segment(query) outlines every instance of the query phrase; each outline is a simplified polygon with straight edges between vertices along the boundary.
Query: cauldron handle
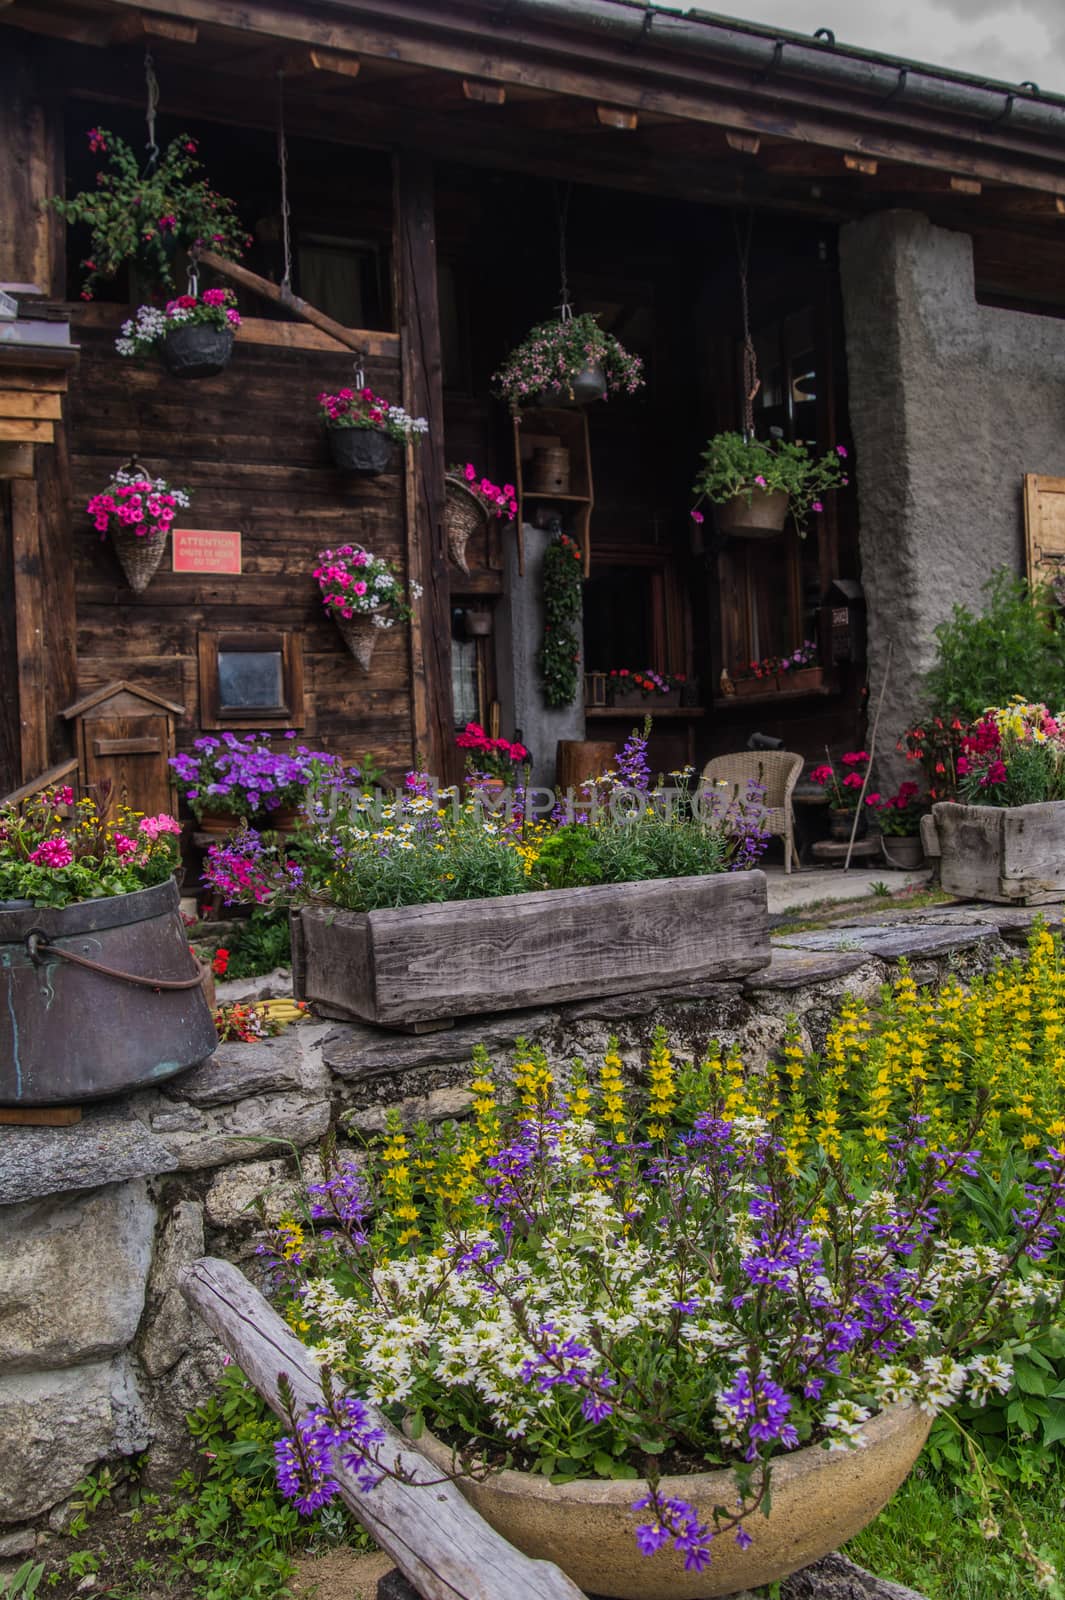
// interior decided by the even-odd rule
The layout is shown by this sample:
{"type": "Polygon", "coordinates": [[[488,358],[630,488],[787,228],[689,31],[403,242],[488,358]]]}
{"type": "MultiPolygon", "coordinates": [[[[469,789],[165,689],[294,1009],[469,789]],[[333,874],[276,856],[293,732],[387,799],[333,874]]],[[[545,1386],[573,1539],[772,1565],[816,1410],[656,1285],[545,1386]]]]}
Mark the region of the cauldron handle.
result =
{"type": "Polygon", "coordinates": [[[208,973],[208,967],[197,961],[197,975],[183,980],[153,978],[122,972],[54,945],[40,929],[33,929],[25,936],[25,943],[31,960],[39,965],[44,955],[53,956],[111,978],[154,990],[185,991],[201,986],[208,973]]]}

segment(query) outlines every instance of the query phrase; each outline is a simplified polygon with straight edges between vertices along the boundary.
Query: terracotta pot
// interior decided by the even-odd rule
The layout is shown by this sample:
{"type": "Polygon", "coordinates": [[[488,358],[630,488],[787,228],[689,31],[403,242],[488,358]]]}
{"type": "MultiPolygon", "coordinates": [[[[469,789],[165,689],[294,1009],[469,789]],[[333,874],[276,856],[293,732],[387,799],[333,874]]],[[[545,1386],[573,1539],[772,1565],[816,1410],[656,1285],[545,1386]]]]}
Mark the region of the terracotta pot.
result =
{"type": "MultiPolygon", "coordinates": [[[[753,1543],[743,1551],[730,1536],[713,1541],[713,1562],[701,1573],[685,1572],[683,1556],[667,1548],[645,1558],[636,1548],[635,1527],[647,1517],[630,1509],[646,1490],[642,1481],[580,1480],[556,1486],[542,1476],[505,1470],[479,1483],[459,1477],[459,1490],[492,1527],[527,1556],[556,1562],[581,1589],[615,1600],[707,1600],[768,1584],[808,1565],[850,1540],[877,1515],[912,1469],[928,1435],[932,1419],[912,1405],[891,1406],[864,1426],[865,1447],[831,1453],[813,1445],[773,1461],[770,1514],[753,1513],[746,1524],[753,1543]]],[[[735,1505],[737,1486],[731,1470],[662,1478],[659,1491],[693,1504],[701,1520],[713,1528],[713,1507],[735,1505]]],[[[435,1465],[451,1467],[451,1451],[426,1432],[417,1444],[435,1465]]]]}
{"type": "Polygon", "coordinates": [[[913,870],[918,868],[924,863],[924,850],[920,835],[886,835],[882,834],[880,840],[882,854],[887,865],[900,870],[913,870]]]}
{"type": "Polygon", "coordinates": [[[301,807],[282,807],[267,813],[263,819],[262,828],[282,833],[295,833],[303,823],[303,813],[301,807]]]}
{"type": "Polygon", "coordinates": [[[361,476],[376,476],[387,470],[393,458],[394,442],[390,435],[378,428],[340,427],[328,427],[327,432],[333,463],[339,470],[361,476]]]}
{"type": "Polygon", "coordinates": [[[205,813],[195,821],[196,830],[203,833],[221,836],[238,832],[242,819],[231,814],[220,814],[205,813]]]}
{"type": "Polygon", "coordinates": [[[167,535],[137,535],[131,527],[117,523],[110,529],[110,539],[129,586],[134,593],[140,594],[146,588],[160,565],[167,543],[167,535]]]}
{"type": "Polygon", "coordinates": [[[750,502],[745,494],[740,494],[719,506],[717,514],[718,527],[722,532],[740,537],[757,538],[771,537],[783,529],[787,514],[789,497],[786,491],[769,492],[756,488],[751,491],[750,502]]]}
{"type": "Polygon", "coordinates": [[[345,618],[333,612],[334,619],[347,647],[361,668],[369,672],[374,651],[383,630],[374,623],[374,616],[386,608],[376,608],[372,612],[357,613],[350,618],[345,618]]]}
{"type": "Polygon", "coordinates": [[[234,340],[233,329],[222,329],[209,324],[194,324],[174,328],[166,334],[162,346],[163,362],[172,376],[184,379],[204,378],[216,375],[225,369],[231,357],[234,340]]]}

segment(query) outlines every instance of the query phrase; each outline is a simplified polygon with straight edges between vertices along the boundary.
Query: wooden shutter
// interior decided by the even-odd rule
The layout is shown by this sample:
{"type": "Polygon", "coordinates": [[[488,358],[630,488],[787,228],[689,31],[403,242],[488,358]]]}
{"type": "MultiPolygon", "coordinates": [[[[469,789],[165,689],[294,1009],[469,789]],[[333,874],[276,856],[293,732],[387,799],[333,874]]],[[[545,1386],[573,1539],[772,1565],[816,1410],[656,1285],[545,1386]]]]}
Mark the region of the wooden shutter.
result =
{"type": "Polygon", "coordinates": [[[1027,575],[1030,584],[1053,583],[1058,600],[1065,603],[1065,478],[1026,474],[1024,478],[1024,495],[1027,575]]]}

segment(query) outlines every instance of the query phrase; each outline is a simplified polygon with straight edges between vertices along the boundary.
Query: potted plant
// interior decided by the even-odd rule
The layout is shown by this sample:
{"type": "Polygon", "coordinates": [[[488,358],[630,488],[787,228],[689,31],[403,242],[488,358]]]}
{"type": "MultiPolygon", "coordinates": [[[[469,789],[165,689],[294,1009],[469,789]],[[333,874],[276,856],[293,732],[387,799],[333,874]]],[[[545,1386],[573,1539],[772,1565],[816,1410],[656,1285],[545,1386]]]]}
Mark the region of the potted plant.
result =
{"type": "MultiPolygon", "coordinates": [[[[849,841],[854,830],[854,815],[858,808],[869,758],[868,751],[850,751],[842,755],[839,769],[828,763],[818,765],[810,774],[811,781],[823,789],[828,800],[830,832],[832,839],[839,841],[849,841]]],[[[859,818],[855,838],[865,835],[866,815],[864,811],[859,818]]]]}
{"type": "Polygon", "coordinates": [[[489,788],[502,789],[513,783],[520,772],[522,764],[529,762],[529,751],[520,743],[492,737],[478,724],[470,722],[456,738],[456,746],[465,752],[465,767],[468,782],[472,788],[489,788]]]}
{"type": "Polygon", "coordinates": [[[768,656],[759,660],[750,662],[745,670],[737,672],[730,677],[737,696],[742,697],[756,696],[775,693],[779,686],[780,657],[768,656]]]}
{"type": "Polygon", "coordinates": [[[183,788],[182,793],[202,832],[215,834],[234,833],[244,821],[261,818],[263,827],[290,833],[300,820],[300,809],[310,791],[341,768],[337,757],[293,743],[297,735],[290,730],[284,733],[285,747],[279,751],[272,747],[270,733],[205,735],[194,741],[191,752],[180,752],[169,761],[183,788]]]}
{"type": "Polygon", "coordinates": [[[793,651],[781,657],[778,664],[778,685],[784,692],[811,692],[822,688],[824,680],[824,669],[817,664],[818,646],[814,641],[806,640],[793,651]]]}
{"type": "Polygon", "coordinates": [[[815,460],[805,445],[777,440],[763,441],[735,432],[726,432],[710,438],[702,454],[702,468],[692,489],[700,497],[692,516],[699,516],[698,505],[705,499],[718,506],[717,521],[722,532],[761,539],[782,531],[789,511],[799,536],[805,536],[808,515],[822,511],[824,493],[849,482],[841,466],[848,453],[842,444],[815,460]]]}
{"type": "Polygon", "coordinates": [[[928,813],[928,801],[920,796],[919,784],[911,781],[904,781],[893,796],[867,795],[867,803],[874,808],[881,837],[881,851],[888,866],[903,870],[911,870],[920,867],[925,857],[920,833],[922,816],[928,813]]]}
{"type": "Polygon", "coordinates": [[[850,1112],[834,1079],[821,1116],[806,1120],[803,1159],[790,1159],[797,1140],[786,1111],[827,1076],[822,1060],[753,1075],[711,1048],[704,1060],[675,1062],[665,1030],[655,1028],[640,1083],[632,1085],[614,1038],[596,1063],[560,1064],[520,1040],[504,1092],[483,1046],[476,1052],[472,1119],[466,1127],[408,1132],[394,1110],[382,1138],[356,1161],[334,1155],[307,1194],[297,1251],[289,1218],[276,1227],[267,1252],[282,1301],[298,1306],[318,1358],[333,1373],[324,1407],[303,1416],[291,1407],[291,1435],[277,1450],[280,1489],[306,1513],[337,1493],[332,1462],[342,1459],[369,1495],[389,1465],[389,1450],[365,1402],[405,1421],[409,1438],[456,1481],[481,1515],[525,1554],[556,1562],[582,1590],[625,1600],[680,1600],[734,1594],[781,1579],[843,1543],[877,1514],[914,1465],[934,1418],[963,1397],[979,1408],[1010,1390],[1013,1356],[1053,1312],[1061,1282],[1054,1268],[1032,1275],[1025,1250],[1042,1259],[1042,1229],[1060,1199],[1062,1152],[1051,1148],[1023,1211],[992,1244],[964,1229],[975,1181],[972,1124],[934,1153],[919,1121],[889,1114],[882,1099],[864,1121],[850,1112]]]}
{"type": "Polygon", "coordinates": [[[578,316],[566,315],[535,326],[493,377],[494,390],[516,410],[523,405],[562,406],[591,403],[613,393],[635,393],[644,383],[641,359],[625,350],[618,340],[600,327],[596,315],[587,313],[578,316]]]}
{"type": "Polygon", "coordinates": [[[1028,903],[1061,899],[1065,893],[1065,724],[1045,706],[1015,695],[1006,706],[989,708],[979,720],[964,731],[955,763],[959,803],[937,801],[922,832],[928,854],[939,854],[942,888],[961,897],[1028,903]]]}
{"type": "Polygon", "coordinates": [[[164,478],[151,478],[134,458],[113,474],[107,488],[89,499],[86,509],[102,539],[109,536],[130,587],[137,594],[143,592],[160,564],[165,548],[166,538],[177,511],[187,509],[191,503],[189,491],[169,485],[164,478]]]}
{"type": "Polygon", "coordinates": [[[393,564],[357,546],[345,545],[335,550],[319,550],[313,576],[318,582],[325,608],[336,623],[346,645],[364,671],[369,671],[374,650],[381,631],[410,620],[413,614],[410,601],[420,599],[422,587],[412,581],[404,591],[398,570],[393,564]]]}
{"type": "Polygon", "coordinates": [[[394,405],[364,384],[357,389],[342,388],[335,395],[324,392],[318,395],[319,415],[325,426],[334,465],[341,470],[359,476],[376,476],[385,471],[391,462],[394,443],[416,442],[429,429],[425,418],[411,418],[402,406],[394,405]]]}
{"type": "Polygon", "coordinates": [[[115,343],[116,352],[125,357],[137,356],[157,348],[169,372],[178,378],[201,378],[216,375],[225,369],[231,357],[235,331],[241,321],[232,290],[213,287],[199,295],[186,293],[168,302],[164,310],[146,304],[139,307],[134,318],[125,322],[115,343]]]}
{"type": "Polygon", "coordinates": [[[511,484],[497,485],[479,473],[472,463],[450,466],[445,476],[445,517],[450,557],[456,565],[468,575],[465,552],[469,538],[490,517],[513,523],[517,511],[516,488],[511,484]]]}
{"type": "Polygon", "coordinates": [[[683,674],[658,673],[652,670],[639,671],[625,668],[611,668],[607,676],[607,702],[614,707],[642,706],[651,700],[656,708],[680,706],[687,677],[683,674]]]}
{"type": "Polygon", "coordinates": [[[20,804],[0,807],[0,969],[5,972],[6,1000],[0,1011],[0,1104],[28,1107],[76,1102],[159,1081],[208,1057],[216,1045],[202,985],[204,973],[190,953],[180,914],[177,882],[179,822],[167,815],[147,817],[86,798],[75,803],[71,789],[45,790],[20,804]],[[74,807],[69,820],[55,820],[65,807],[74,807]]]}
{"type": "Polygon", "coordinates": [[[561,533],[546,546],[542,566],[543,637],[537,655],[537,664],[545,705],[554,708],[568,706],[576,699],[581,681],[580,664],[580,639],[575,627],[582,617],[583,595],[583,563],[581,549],[568,535],[561,533]]]}
{"type": "Polygon", "coordinates": [[[178,247],[193,252],[204,247],[229,258],[238,258],[253,241],[241,228],[234,201],[212,190],[205,179],[195,175],[201,167],[195,140],[182,133],[170,142],[159,160],[143,168],[129,145],[106,129],[94,128],[87,133],[91,152],[106,157],[107,167],[97,173],[95,186],[71,198],[53,197],[51,205],[68,224],[82,224],[90,228],[90,254],[81,263],[86,272],[81,298],[91,300],[98,282],[113,278],[124,262],[130,262],[160,286],[173,288],[173,260],[178,247]]]}

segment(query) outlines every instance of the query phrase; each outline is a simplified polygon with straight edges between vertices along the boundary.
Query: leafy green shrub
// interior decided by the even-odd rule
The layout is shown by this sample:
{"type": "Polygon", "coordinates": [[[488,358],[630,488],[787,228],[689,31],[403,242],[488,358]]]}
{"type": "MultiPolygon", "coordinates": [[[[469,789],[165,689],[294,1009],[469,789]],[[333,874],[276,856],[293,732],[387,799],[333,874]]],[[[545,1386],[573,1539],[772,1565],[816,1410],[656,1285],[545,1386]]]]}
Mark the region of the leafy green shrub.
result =
{"type": "Polygon", "coordinates": [[[1057,610],[1048,587],[1030,594],[1028,584],[1002,568],[983,586],[987,599],[983,612],[977,616],[965,606],[955,605],[950,619],[936,628],[937,658],[923,685],[928,703],[941,714],[975,721],[989,705],[1005,705],[1014,694],[1046,705],[1053,713],[1065,707],[1065,641],[1057,617],[1057,610]]]}
{"type": "Polygon", "coordinates": [[[256,908],[248,919],[236,929],[229,939],[227,947],[229,956],[225,977],[243,979],[257,977],[271,972],[277,968],[290,966],[291,950],[288,911],[256,908]]]}
{"type": "Polygon", "coordinates": [[[596,860],[595,841],[588,827],[581,824],[572,824],[560,828],[546,839],[540,850],[535,866],[536,875],[549,888],[571,888],[589,885],[602,881],[602,870],[596,860]]]}

